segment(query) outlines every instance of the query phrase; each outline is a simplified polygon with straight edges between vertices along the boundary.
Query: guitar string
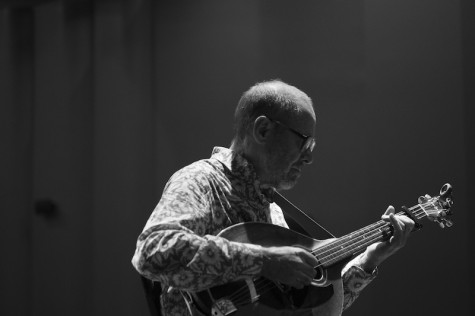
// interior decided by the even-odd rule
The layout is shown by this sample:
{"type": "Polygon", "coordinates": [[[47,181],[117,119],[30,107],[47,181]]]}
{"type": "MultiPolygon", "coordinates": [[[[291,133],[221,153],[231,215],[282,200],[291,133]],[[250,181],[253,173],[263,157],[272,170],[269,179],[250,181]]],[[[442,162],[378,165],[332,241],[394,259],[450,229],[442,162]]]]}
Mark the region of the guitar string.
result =
{"type": "MultiPolygon", "coordinates": [[[[345,245],[353,243],[355,239],[361,238],[364,239],[366,235],[370,234],[376,230],[382,229],[386,227],[387,222],[383,221],[379,221],[363,228],[352,233],[342,237],[319,248],[312,251],[313,254],[322,255],[326,254],[326,253],[330,252],[334,253],[335,249],[344,247],[345,245]]],[[[401,211],[398,215],[403,213],[401,211]]]]}
{"type": "MultiPolygon", "coordinates": [[[[345,237],[350,238],[355,235],[356,235],[362,231],[366,231],[365,233],[367,236],[362,240],[356,243],[353,243],[353,247],[349,249],[357,249],[362,246],[366,246],[365,243],[372,244],[374,240],[378,240],[380,238],[381,230],[389,227],[390,224],[384,221],[380,221],[361,229],[345,237]],[[376,226],[379,228],[371,230],[371,226],[376,226]],[[368,238],[369,234],[370,238],[368,238]]],[[[249,303],[244,296],[248,293],[247,289],[247,285],[243,285],[240,289],[236,290],[229,298],[233,301],[234,305],[244,305],[249,303]]],[[[264,293],[276,286],[273,282],[263,278],[255,280],[254,285],[260,293],[264,293]]],[[[421,219],[425,214],[424,208],[419,204],[409,209],[417,219],[421,219]],[[419,210],[414,211],[417,207],[419,210]]],[[[334,250],[336,248],[331,248],[331,244],[339,244],[338,247],[341,247],[341,243],[331,243],[322,247],[327,249],[326,253],[330,250],[334,250]]],[[[340,258],[345,256],[345,254],[341,255],[338,255],[332,260],[339,259],[335,261],[338,262],[340,258]]],[[[319,260],[323,261],[332,256],[327,256],[319,260]]],[[[260,295],[255,296],[257,297],[250,297],[251,301],[259,297],[260,295]]],[[[331,262],[330,260],[315,267],[319,267],[326,263],[331,262]]],[[[348,244],[352,240],[348,240],[342,244],[348,244]]],[[[318,251],[312,251],[312,254],[316,254],[318,251]]],[[[399,212],[398,214],[404,214],[404,212],[399,212]]],[[[426,203],[423,205],[431,204],[433,203],[426,203]]],[[[337,253],[343,250],[342,248],[337,253]]],[[[316,250],[322,250],[320,248],[316,250]]]]}
{"type": "Polygon", "coordinates": [[[378,229],[378,231],[374,231],[370,237],[355,243],[351,247],[345,248],[335,252],[335,254],[331,254],[326,256],[322,258],[318,258],[321,263],[314,268],[323,266],[333,261],[337,262],[344,258],[352,255],[357,252],[362,248],[366,247],[375,242],[381,239],[381,233],[378,229]],[[339,253],[343,251],[343,253],[339,253]]]}
{"type": "Polygon", "coordinates": [[[324,247],[320,247],[310,252],[319,256],[323,255],[331,254],[335,253],[335,249],[339,248],[344,249],[348,244],[352,244],[359,239],[363,239],[363,240],[376,231],[379,232],[390,224],[380,221],[376,223],[369,226],[362,230],[356,232],[350,235],[344,236],[334,241],[329,243],[324,247]]]}
{"type": "MultiPolygon", "coordinates": [[[[384,224],[388,223],[384,221],[379,221],[371,225],[365,227],[352,233],[342,237],[335,241],[331,242],[326,245],[320,247],[311,253],[316,253],[320,250],[319,256],[329,251],[333,252],[335,248],[340,247],[343,245],[350,243],[356,238],[364,238],[364,236],[372,232],[371,230],[375,227],[379,227],[376,229],[381,229],[389,226],[384,224]]],[[[418,220],[424,217],[425,213],[423,206],[419,204],[409,209],[412,213],[418,220]],[[414,211],[417,207],[419,210],[414,211]]],[[[405,214],[404,212],[400,212],[395,215],[405,214]]],[[[426,205],[430,203],[427,203],[423,205],[426,205]]]]}
{"type": "MultiPolygon", "coordinates": [[[[337,241],[330,243],[324,247],[320,247],[310,253],[315,254],[321,254],[331,252],[331,254],[323,257],[319,258],[321,262],[333,256],[334,258],[328,261],[324,262],[317,266],[317,268],[333,260],[337,262],[346,256],[350,253],[349,249],[353,252],[362,246],[367,246],[376,241],[380,238],[382,233],[388,233],[388,229],[390,225],[390,223],[384,221],[380,221],[375,224],[371,225],[360,230],[359,232],[364,231],[364,235],[359,236],[356,238],[351,236],[357,235],[356,232],[348,235],[346,239],[342,240],[345,236],[341,238],[337,241]],[[368,229],[368,227],[372,227],[377,225],[377,228],[372,230],[368,229]],[[348,245],[349,243],[353,247],[344,248],[343,245],[348,245]],[[354,243],[354,239],[363,238],[359,241],[354,243]],[[322,248],[326,248],[325,251],[318,253],[322,248]],[[342,251],[347,251],[340,255],[337,254],[342,251]],[[336,248],[342,248],[341,250],[335,251],[336,248]],[[385,230],[384,232],[381,230],[385,230]]],[[[416,217],[417,221],[427,215],[422,205],[418,205],[410,209],[412,210],[418,207],[423,211],[419,212],[415,212],[411,213],[416,217]]],[[[404,214],[404,212],[401,212],[397,214],[404,214]]],[[[432,203],[426,203],[429,204],[434,204],[432,203]]]]}
{"type": "MultiPolygon", "coordinates": [[[[341,258],[346,256],[363,245],[373,243],[382,234],[387,233],[387,231],[383,232],[382,230],[386,230],[391,224],[382,220],[366,227],[346,236],[344,236],[336,241],[330,243],[324,247],[320,247],[313,251],[310,252],[318,257],[329,252],[331,253],[319,258],[322,263],[316,267],[319,267],[333,260],[337,259],[336,262],[341,258]],[[329,258],[335,257],[326,262],[322,262],[329,258]],[[349,243],[352,247],[347,247],[349,243]],[[342,250],[344,254],[339,254],[342,250]],[[360,239],[362,239],[357,242],[354,241],[360,239]],[[340,248],[340,250],[336,251],[334,250],[340,248]]],[[[416,219],[422,219],[423,213],[415,214],[416,219]]],[[[405,214],[401,212],[396,215],[405,214]]]]}
{"type": "MultiPolygon", "coordinates": [[[[348,235],[339,238],[340,240],[346,237],[347,238],[353,235],[356,235],[362,232],[363,231],[370,229],[372,226],[379,225],[383,222],[382,221],[378,221],[380,222],[377,222],[368,226],[362,228],[348,235]]],[[[335,245],[332,243],[327,244],[319,248],[319,250],[324,250],[330,248],[332,247],[330,246],[335,245]]],[[[404,214],[404,212],[400,212],[396,215],[404,214]]],[[[421,213],[417,214],[413,213],[417,216],[421,215],[421,213]]],[[[418,217],[419,220],[422,217],[418,217]]],[[[331,248],[330,250],[332,250],[331,248]]],[[[423,214],[423,211],[422,212],[423,214]]]]}

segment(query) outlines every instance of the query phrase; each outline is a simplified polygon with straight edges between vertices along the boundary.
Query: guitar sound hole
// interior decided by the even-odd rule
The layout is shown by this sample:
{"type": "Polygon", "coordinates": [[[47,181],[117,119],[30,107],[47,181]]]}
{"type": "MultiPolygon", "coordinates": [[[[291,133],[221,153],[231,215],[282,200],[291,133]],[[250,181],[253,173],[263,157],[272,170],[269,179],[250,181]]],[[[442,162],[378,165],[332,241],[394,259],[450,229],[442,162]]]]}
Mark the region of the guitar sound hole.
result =
{"type": "Polygon", "coordinates": [[[324,277],[323,269],[320,267],[315,267],[316,274],[314,278],[315,281],[321,281],[324,277]]]}

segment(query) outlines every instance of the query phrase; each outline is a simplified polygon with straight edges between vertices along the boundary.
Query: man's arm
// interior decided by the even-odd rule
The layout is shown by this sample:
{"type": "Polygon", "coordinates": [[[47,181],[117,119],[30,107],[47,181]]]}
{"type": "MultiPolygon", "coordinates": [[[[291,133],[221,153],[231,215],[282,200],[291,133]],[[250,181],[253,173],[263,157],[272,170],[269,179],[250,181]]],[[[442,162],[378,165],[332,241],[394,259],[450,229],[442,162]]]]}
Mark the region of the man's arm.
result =
{"type": "Polygon", "coordinates": [[[209,198],[213,196],[212,188],[203,174],[198,174],[200,168],[190,168],[175,173],[167,184],[160,201],[150,217],[143,231],[138,238],[136,249],[132,262],[137,271],[146,277],[160,282],[165,285],[187,290],[201,290],[208,287],[225,283],[238,278],[253,276],[260,273],[263,262],[263,256],[259,246],[232,242],[216,236],[209,235],[209,232],[219,229],[220,221],[226,221],[226,214],[216,214],[217,210],[212,209],[213,201],[209,198]]]}
{"type": "Polygon", "coordinates": [[[165,285],[191,291],[196,291],[233,281],[237,279],[262,275],[272,280],[298,287],[308,284],[313,277],[314,272],[313,268],[317,263],[315,258],[300,248],[288,247],[266,247],[229,241],[206,233],[215,230],[218,221],[226,218],[226,214],[216,214],[220,210],[212,209],[213,202],[210,198],[212,186],[208,186],[199,181],[199,177],[182,171],[173,176],[167,185],[160,201],[151,216],[138,240],[132,263],[139,273],[150,279],[158,281],[165,285]]]}
{"type": "Polygon", "coordinates": [[[196,291],[221,284],[240,278],[253,276],[261,272],[263,258],[259,246],[231,242],[219,237],[208,235],[202,237],[190,232],[185,228],[179,229],[175,225],[174,229],[166,229],[164,225],[157,225],[142,234],[137,243],[137,249],[132,261],[137,271],[148,278],[158,281],[165,285],[185,290],[196,291]]]}

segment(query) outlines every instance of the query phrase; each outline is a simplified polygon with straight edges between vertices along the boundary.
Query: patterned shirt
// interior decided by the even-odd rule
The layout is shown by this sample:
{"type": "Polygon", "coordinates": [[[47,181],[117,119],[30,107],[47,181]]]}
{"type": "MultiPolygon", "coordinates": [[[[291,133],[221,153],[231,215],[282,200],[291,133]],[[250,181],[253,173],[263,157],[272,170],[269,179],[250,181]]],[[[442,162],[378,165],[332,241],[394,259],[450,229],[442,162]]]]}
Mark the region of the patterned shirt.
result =
{"type": "MultiPolygon", "coordinates": [[[[255,277],[260,273],[263,263],[261,246],[230,241],[216,235],[225,228],[241,222],[264,222],[287,227],[282,211],[278,205],[272,202],[273,189],[262,189],[253,166],[245,158],[226,148],[216,147],[213,151],[211,158],[198,161],[179,170],[170,179],[166,185],[162,196],[139,237],[132,263],[139,273],[152,280],[160,282],[162,286],[162,294],[160,298],[163,316],[190,315],[180,291],[200,291],[210,287],[227,283],[237,279],[255,277]]],[[[348,307],[357,297],[362,289],[375,277],[376,273],[368,274],[358,267],[358,256],[345,267],[342,277],[345,295],[344,308],[348,307]]]]}

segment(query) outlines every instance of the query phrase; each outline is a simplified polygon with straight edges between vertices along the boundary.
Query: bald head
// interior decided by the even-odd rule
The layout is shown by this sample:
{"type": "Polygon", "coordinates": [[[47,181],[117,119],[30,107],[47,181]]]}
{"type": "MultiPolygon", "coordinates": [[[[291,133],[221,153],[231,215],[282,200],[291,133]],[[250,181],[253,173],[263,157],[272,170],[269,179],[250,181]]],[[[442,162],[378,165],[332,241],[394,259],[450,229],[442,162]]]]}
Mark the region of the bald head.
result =
{"type": "Polygon", "coordinates": [[[251,129],[255,119],[262,115],[273,118],[277,118],[285,116],[290,118],[294,117],[303,111],[314,113],[311,99],[303,92],[295,87],[278,80],[272,80],[259,83],[253,86],[243,94],[239,102],[235,111],[234,121],[235,131],[235,141],[240,142],[245,138],[247,132],[251,129]]]}

